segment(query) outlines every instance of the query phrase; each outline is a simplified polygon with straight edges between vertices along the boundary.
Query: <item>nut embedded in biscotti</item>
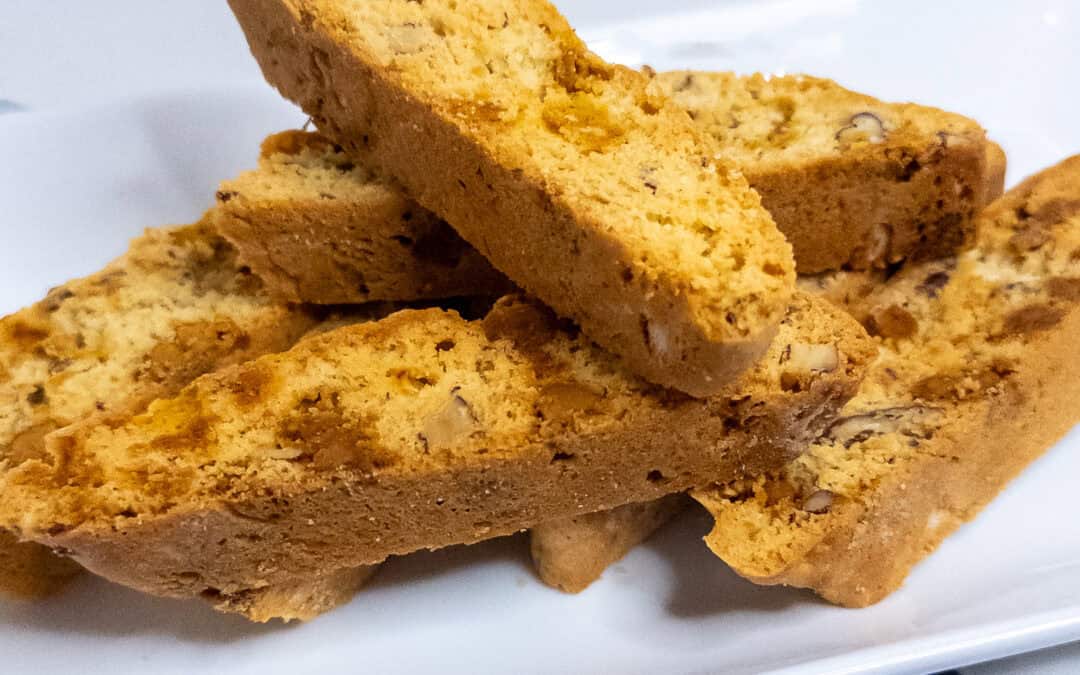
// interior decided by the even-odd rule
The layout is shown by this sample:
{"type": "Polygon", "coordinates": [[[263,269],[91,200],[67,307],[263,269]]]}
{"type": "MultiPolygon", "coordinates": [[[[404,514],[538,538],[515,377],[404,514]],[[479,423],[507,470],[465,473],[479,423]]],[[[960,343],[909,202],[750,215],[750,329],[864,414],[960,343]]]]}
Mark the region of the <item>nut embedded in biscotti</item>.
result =
{"type": "Polygon", "coordinates": [[[834,443],[848,447],[877,435],[900,433],[915,438],[920,438],[926,435],[925,430],[933,426],[941,413],[940,409],[921,406],[908,406],[882,409],[841,418],[834,422],[826,432],[825,437],[834,443]]]}
{"type": "Polygon", "coordinates": [[[895,303],[886,307],[879,307],[872,310],[867,322],[867,327],[870,333],[886,338],[902,339],[911,337],[918,332],[918,323],[914,316],[905,308],[895,303]]]}
{"type": "Polygon", "coordinates": [[[477,421],[470,405],[460,394],[460,387],[454,387],[450,393],[450,398],[445,405],[425,421],[421,437],[427,449],[446,448],[454,445],[472,434],[476,429],[477,421]]]}
{"type": "Polygon", "coordinates": [[[833,502],[833,492],[826,490],[817,490],[806,498],[801,506],[802,510],[813,514],[822,514],[828,512],[833,502]]]}
{"type": "Polygon", "coordinates": [[[801,373],[830,372],[836,369],[839,363],[839,352],[834,344],[818,344],[792,343],[781,356],[781,364],[787,365],[787,371],[801,373]]]}
{"type": "Polygon", "coordinates": [[[857,143],[866,142],[877,144],[883,142],[888,135],[883,120],[873,113],[867,112],[861,112],[851,117],[846,125],[836,133],[835,138],[843,150],[857,143]]]}

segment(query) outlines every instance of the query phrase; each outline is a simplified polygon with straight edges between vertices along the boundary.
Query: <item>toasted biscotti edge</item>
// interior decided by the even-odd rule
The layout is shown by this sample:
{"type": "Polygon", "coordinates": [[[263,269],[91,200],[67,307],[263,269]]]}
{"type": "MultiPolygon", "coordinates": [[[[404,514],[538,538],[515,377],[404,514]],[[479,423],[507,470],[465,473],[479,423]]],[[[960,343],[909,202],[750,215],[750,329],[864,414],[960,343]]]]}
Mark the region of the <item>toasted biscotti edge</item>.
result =
{"type": "MultiPolygon", "coordinates": [[[[24,400],[31,402],[27,409],[5,411],[0,442],[0,465],[13,466],[26,458],[43,456],[46,433],[94,414],[123,414],[140,408],[156,397],[169,395],[203,372],[290,346],[316,319],[302,309],[266,304],[262,311],[242,312],[237,317],[211,309],[206,315],[177,310],[176,322],[145,328],[162,332],[143,355],[145,362],[131,364],[132,370],[114,378],[108,374],[98,335],[83,335],[79,318],[71,312],[76,305],[87,311],[115,312],[113,325],[123,323],[126,307],[114,304],[94,305],[104,298],[118,299],[125,285],[165,281],[155,276],[157,270],[174,268],[175,281],[178,285],[205,284],[209,292],[218,278],[228,278],[227,284],[246,286],[245,279],[229,277],[230,257],[216,248],[214,235],[205,223],[149,231],[132,242],[128,251],[99,272],[54,288],[46,298],[0,320],[0,372],[5,393],[21,406],[24,400]],[[165,255],[190,247],[190,263],[165,255]],[[65,384],[74,372],[80,385],[73,390],[65,384]],[[248,320],[241,326],[234,322],[242,316],[248,320]]],[[[60,591],[82,568],[34,543],[20,543],[14,535],[0,531],[0,593],[15,599],[36,599],[60,591]]],[[[107,349],[124,349],[119,327],[107,349]]]]}
{"type": "Polygon", "coordinates": [[[847,89],[830,80],[802,75],[767,77],[757,74],[745,76],[719,72],[674,71],[657,74],[648,69],[654,83],[688,111],[700,128],[714,136],[758,192],[781,230],[793,244],[799,274],[811,274],[843,267],[855,269],[881,267],[907,259],[948,255],[969,238],[971,218],[987,201],[983,188],[991,174],[985,155],[988,144],[983,128],[968,118],[926,106],[885,102],[847,89]]]}
{"type": "MultiPolygon", "coordinates": [[[[739,396],[741,413],[719,400],[715,407],[689,398],[671,400],[680,421],[648,432],[640,423],[610,437],[557,443],[554,449],[542,443],[513,451],[521,456],[505,460],[476,458],[444,471],[424,471],[392,480],[347,479],[347,472],[323,486],[316,474],[312,485],[234,484],[226,501],[186,498],[163,515],[120,513],[116,519],[94,506],[94,522],[59,524],[39,501],[29,522],[21,507],[4,518],[19,521],[26,535],[71,551],[74,557],[96,573],[146,592],[172,596],[234,595],[249,590],[293,582],[296,578],[379,561],[388,554],[475,541],[516,531],[558,514],[600,509],[678,490],[697,477],[756,472],[797,452],[852,393],[873,349],[859,326],[830,308],[805,299],[793,316],[787,337],[800,336],[790,353],[785,343],[774,348],[789,390],[761,409],[739,396]],[[671,441],[673,428],[690,431],[686,449],[659,453],[660,443],[649,441],[655,433],[671,441]],[[402,494],[408,495],[409,527],[400,524],[402,494]],[[310,542],[324,535],[327,543],[313,556],[310,542]],[[794,375],[823,365],[833,371],[794,375]],[[693,443],[692,438],[710,438],[708,449],[693,443]],[[641,482],[610,478],[641,475],[641,482]],[[293,532],[303,532],[303,542],[290,540],[293,532]],[[738,425],[749,424],[745,439],[738,425]],[[814,340],[829,346],[815,350],[814,340]]],[[[204,377],[195,386],[247,387],[249,366],[204,377]]],[[[394,322],[418,321],[439,331],[433,309],[426,314],[400,313],[362,330],[393,331],[394,322]]],[[[26,466],[20,478],[43,486],[53,479],[26,466]]],[[[551,400],[539,402],[544,415],[559,415],[564,406],[551,400]]],[[[559,383],[544,396],[582,395],[559,383]]],[[[52,488],[29,488],[35,501],[47,497],[52,488]]]]}
{"type": "MultiPolygon", "coordinates": [[[[638,255],[607,235],[593,214],[578,211],[541,178],[504,164],[489,149],[463,139],[462,130],[400,87],[397,74],[374,66],[348,47],[349,35],[335,2],[232,0],[231,5],[268,80],[287,97],[301,103],[324,131],[357,157],[374,154],[376,163],[404,184],[411,197],[440,214],[501,271],[563,315],[575,319],[589,336],[622,358],[630,369],[652,381],[701,397],[715,393],[754,363],[767,349],[795,281],[790,248],[738,173],[717,158],[714,145],[696,132],[678,109],[662,99],[645,105],[670,118],[669,127],[699,142],[706,171],[739,194],[743,238],[763,239],[745,251],[732,274],[748,280],[728,283],[721,295],[700,293],[709,275],[677,280],[670,270],[658,271],[647,254],[638,255]],[[429,162],[415,162],[416,147],[427,147],[429,162]],[[515,224],[512,238],[495,237],[511,224],[515,224]],[[326,94],[335,81],[351,83],[326,94]],[[482,227],[495,218],[501,222],[493,230],[482,227]],[[724,303],[736,305],[729,311],[714,311],[724,303]]],[[[545,16],[550,33],[578,51],[566,54],[564,67],[577,78],[599,69],[645,95],[642,75],[619,67],[611,68],[587,51],[555,9],[546,3],[532,2],[530,12],[545,16]]],[[[472,106],[482,120],[484,105],[462,102],[461,116],[467,120],[472,106]]],[[[669,157],[690,157],[680,150],[669,157]]]]}
{"type": "MultiPolygon", "coordinates": [[[[799,543],[785,563],[761,563],[729,555],[725,543],[738,532],[720,527],[722,500],[708,491],[694,495],[717,516],[717,529],[705,540],[743,576],[757,583],[809,588],[831,602],[852,608],[874,604],[899,588],[913,567],[935,549],[962,524],[971,520],[1014,478],[1080,420],[1080,368],[1070,360],[1071,345],[1080,326],[1080,295],[1074,269],[1047,267],[1041,278],[1029,277],[1017,286],[1031,292],[1043,285],[1041,292],[1004,318],[1005,335],[986,339],[1015,341],[1017,361],[998,384],[975,392],[976,400],[944,407],[944,418],[918,459],[876,480],[872,489],[859,499],[834,500],[829,523],[809,530],[808,539],[799,543]],[[760,564],[777,570],[764,575],[754,570],[760,564]]],[[[1019,265],[1048,251],[1059,260],[1069,258],[1068,243],[1075,245],[1080,191],[1080,157],[1073,157],[1029,179],[986,209],[987,232],[979,232],[992,246],[975,264],[974,270],[995,255],[1016,256],[1019,265]],[[1019,221],[998,232],[997,220],[1007,223],[1014,213],[1019,221]],[[1027,201],[1033,194],[1044,213],[1036,213],[1027,201]],[[1064,227],[1072,231],[1068,242],[1056,241],[1064,227]]],[[[921,381],[915,399],[933,407],[935,397],[949,396],[945,380],[921,381]]],[[[953,264],[945,261],[908,280],[932,282],[953,264]]],[[[987,274],[1005,289],[1016,286],[992,272],[976,271],[977,275],[987,274]]],[[[923,283],[918,291],[935,298],[939,287],[923,283]]],[[[896,299],[886,295],[884,305],[896,299]]]]}
{"type": "Polygon", "coordinates": [[[349,160],[340,149],[315,132],[285,131],[264,139],[258,167],[222,184],[216,194],[216,207],[207,214],[218,231],[238,249],[240,258],[261,278],[269,294],[283,302],[302,302],[325,305],[379,301],[403,302],[483,294],[498,296],[513,286],[444,222],[404,196],[398,186],[349,160]]]}

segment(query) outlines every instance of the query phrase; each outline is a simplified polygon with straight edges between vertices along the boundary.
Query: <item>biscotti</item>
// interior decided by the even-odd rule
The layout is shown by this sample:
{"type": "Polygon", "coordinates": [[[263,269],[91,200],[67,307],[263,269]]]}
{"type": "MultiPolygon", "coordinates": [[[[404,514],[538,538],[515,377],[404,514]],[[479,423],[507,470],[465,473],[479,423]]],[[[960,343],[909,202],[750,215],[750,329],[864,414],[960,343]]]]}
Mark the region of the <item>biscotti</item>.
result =
{"type": "MultiPolygon", "coordinates": [[[[43,440],[48,433],[92,414],[102,415],[135,409],[158,397],[171,395],[197,376],[218,367],[289,347],[316,320],[304,311],[268,301],[259,291],[261,283],[238,265],[229,245],[203,224],[150,232],[133,242],[129,251],[100,272],[53,289],[44,300],[0,320],[0,398],[11,403],[0,410],[0,465],[7,467],[45,456],[43,440]]],[[[36,544],[16,544],[13,536],[5,533],[0,538],[0,590],[15,595],[41,595],[55,589],[79,568],[69,561],[56,559],[36,544]]]]}
{"type": "Polygon", "coordinates": [[[62,547],[87,568],[110,579],[154,594],[224,598],[383,560],[385,556],[500,536],[548,520],[655,498],[724,475],[750,476],[781,465],[823,427],[856,386],[874,351],[861,326],[830,305],[797,296],[768,355],[720,396],[702,401],[629,377],[616,360],[534,303],[507,297],[482,320],[470,322],[443,310],[403,311],[377,322],[348,326],[303,340],[291,350],[202,377],[174,398],[155,401],[146,412],[103,425],[74,425],[51,437],[52,462],[26,462],[2,476],[2,521],[35,541],[62,547]]]}
{"type": "Polygon", "coordinates": [[[756,582],[808,587],[838,605],[861,606],[876,602],[900,586],[910,569],[960,525],[972,518],[1014,477],[1080,419],[1080,376],[1073,349],[1080,326],[1080,157],[1074,157],[1027,180],[986,209],[976,222],[976,246],[955,259],[906,268],[878,292],[856,302],[853,308],[879,336],[881,351],[859,394],[811,451],[782,470],[757,479],[694,492],[694,496],[714,514],[717,524],[707,540],[710,547],[739,573],[756,582]]]}
{"type": "Polygon", "coordinates": [[[645,75],[605,63],[587,50],[556,10],[545,1],[443,0],[348,3],[336,0],[232,0],[231,5],[268,80],[313,116],[320,130],[358,158],[366,158],[398,180],[414,200],[443,217],[500,271],[576,324],[592,339],[622,358],[629,369],[653,381],[700,397],[716,393],[765,353],[794,291],[794,265],[790,247],[737,169],[718,157],[718,147],[670,101],[649,91],[645,75]]]}
{"type": "MultiPolygon", "coordinates": [[[[651,502],[545,524],[530,531],[531,553],[538,575],[547,584],[568,592],[579,592],[598,579],[605,569],[658,529],[678,511],[651,502]]],[[[666,73],[657,78],[668,86],[689,92],[709,86],[710,98],[700,104],[722,106],[691,113],[700,124],[714,126],[726,104],[743,135],[737,142],[744,171],[753,183],[756,170],[780,182],[785,175],[797,179],[801,173],[762,169],[773,164],[768,158],[777,148],[760,151],[764,161],[756,163],[750,149],[763,144],[767,136],[760,125],[746,125],[733,116],[759,116],[776,104],[775,96],[762,98],[760,77],[739,78],[721,75],[686,73],[680,79],[666,73]],[[728,85],[734,89],[721,98],[715,85],[728,85]]],[[[890,272],[873,264],[861,271],[836,271],[798,276],[799,288],[845,308],[874,332],[901,330],[905,317],[887,308],[871,316],[867,298],[878,298],[890,272]]],[[[801,118],[824,116],[839,102],[868,104],[874,100],[848,92],[829,82],[815,79],[810,82],[818,95],[799,99],[801,118]]],[[[985,148],[986,159],[979,203],[997,198],[1002,193],[1007,159],[1000,146],[989,141],[985,148]]],[[[800,235],[781,218],[777,224],[791,235],[798,265],[816,268],[821,259],[810,259],[811,250],[804,247],[800,235]]],[[[828,146],[804,142],[803,154],[798,163],[805,167],[830,163],[828,146]]],[[[938,111],[910,105],[893,106],[879,104],[894,114],[920,118],[925,125],[941,115],[938,111]]],[[[810,243],[820,238],[835,239],[838,233],[859,231],[860,227],[842,218],[837,221],[839,229],[821,223],[810,243]]],[[[867,175],[872,178],[880,161],[872,154],[856,153],[845,158],[850,162],[848,175],[862,162],[867,175]]],[[[953,221],[957,236],[940,238],[936,250],[943,252],[967,237],[961,232],[967,228],[967,218],[953,221]]],[[[889,184],[866,180],[862,198],[877,201],[890,192],[889,184]],[[875,187],[882,191],[874,196],[875,187]]],[[[805,204],[829,195],[809,191],[801,196],[805,204]]],[[[792,90],[803,78],[777,78],[792,90]]],[[[895,214],[904,212],[899,203],[881,207],[895,214]]],[[[682,103],[692,105],[706,96],[700,92],[682,103]]],[[[846,244],[852,251],[864,245],[850,238],[846,244]]],[[[716,132],[721,141],[736,130],[716,132]]],[[[873,228],[864,223],[862,230],[872,236],[873,228]]],[[[934,191],[921,193],[923,197],[935,199],[934,191]]],[[[795,146],[802,135],[785,141],[795,146]]],[[[790,188],[795,195],[799,188],[794,180],[790,188]]],[[[907,138],[911,145],[912,132],[909,123],[907,138]]],[[[846,267],[862,267],[848,260],[846,267]]],[[[922,140],[934,144],[929,134],[922,140]]],[[[876,263],[899,257],[890,255],[876,263]]],[[[889,287],[899,291],[897,282],[889,287]]]]}
{"type": "Polygon", "coordinates": [[[920,105],[888,103],[842,88],[833,81],[801,75],[767,78],[761,75],[738,76],[731,73],[675,71],[655,75],[655,82],[720,144],[723,154],[740,168],[793,247],[800,275],[842,268],[882,267],[909,257],[926,258],[952,254],[970,234],[972,216],[1001,191],[1001,174],[988,156],[988,140],[978,123],[959,115],[920,105]]]}
{"type": "Polygon", "coordinates": [[[484,294],[496,297],[511,289],[511,284],[442,220],[405,197],[392,182],[375,174],[372,168],[348,159],[339,148],[314,132],[288,131],[268,137],[263,143],[258,168],[221,184],[211,218],[216,229],[238,249],[239,258],[262,280],[268,293],[280,301],[325,304],[407,301],[484,294]]]}
{"type": "Polygon", "coordinates": [[[568,593],[579,593],[596,581],[609,566],[619,560],[682,510],[690,501],[684,494],[672,494],[657,500],[629,504],[609,510],[537,524],[529,530],[530,552],[536,572],[544,583],[568,593]]]}

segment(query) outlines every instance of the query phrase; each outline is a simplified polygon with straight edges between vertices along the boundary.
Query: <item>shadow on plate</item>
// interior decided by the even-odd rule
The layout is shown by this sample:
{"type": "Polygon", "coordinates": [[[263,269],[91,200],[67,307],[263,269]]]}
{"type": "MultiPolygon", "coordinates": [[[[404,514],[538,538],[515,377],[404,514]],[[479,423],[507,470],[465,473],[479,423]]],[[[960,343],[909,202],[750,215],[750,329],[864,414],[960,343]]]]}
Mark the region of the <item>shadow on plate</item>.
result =
{"type": "MultiPolygon", "coordinates": [[[[66,591],[37,602],[0,601],[0,624],[37,632],[71,633],[115,637],[155,634],[171,635],[188,642],[211,644],[227,644],[238,640],[254,638],[298,627],[298,623],[287,624],[277,621],[267,624],[252,623],[239,616],[218,613],[207,604],[197,600],[181,600],[149,596],[85,573],[74,581],[66,591]]],[[[395,593],[405,586],[427,582],[468,568],[514,560],[526,573],[531,574],[526,547],[521,536],[503,538],[470,546],[457,546],[432,552],[420,552],[388,561],[373,579],[351,603],[362,603],[367,594],[395,593]]]]}
{"type": "Polygon", "coordinates": [[[673,583],[665,606],[672,616],[684,619],[694,619],[734,612],[777,612],[796,605],[823,603],[817,597],[802,589],[758,586],[740,577],[708,549],[702,539],[712,527],[712,520],[706,511],[696,504],[659,531],[644,544],[671,566],[673,583]]]}
{"type": "Polygon", "coordinates": [[[197,600],[187,601],[149,596],[84,573],[65,591],[44,600],[33,602],[0,601],[0,623],[26,630],[61,633],[74,633],[112,637],[121,637],[144,634],[169,634],[185,641],[222,644],[283,629],[283,624],[260,625],[251,623],[238,616],[224,615],[214,611],[209,605],[197,600]]]}

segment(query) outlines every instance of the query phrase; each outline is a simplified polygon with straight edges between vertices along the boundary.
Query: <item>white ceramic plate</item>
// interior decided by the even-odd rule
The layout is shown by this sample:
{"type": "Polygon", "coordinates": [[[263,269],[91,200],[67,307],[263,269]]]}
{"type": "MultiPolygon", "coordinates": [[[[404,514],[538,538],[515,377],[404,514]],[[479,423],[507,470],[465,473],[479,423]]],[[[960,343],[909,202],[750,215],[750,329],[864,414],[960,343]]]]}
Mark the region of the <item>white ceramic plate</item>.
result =
{"type": "MultiPolygon", "coordinates": [[[[690,514],[610,570],[604,579],[579,596],[566,596],[541,586],[532,575],[522,538],[395,559],[353,603],[308,625],[263,628],[215,613],[198,603],[152,599],[87,577],[59,598],[36,605],[0,604],[0,671],[46,673],[117,671],[267,673],[331,671],[556,672],[742,672],[787,668],[802,672],[882,672],[932,670],[969,663],[1080,638],[1080,535],[1072,486],[1080,470],[1080,436],[1074,433],[1034,465],[971,525],[964,528],[915,571],[901,591],[874,608],[852,611],[830,607],[797,590],[757,588],[736,578],[699,543],[709,524],[703,513],[690,514]]],[[[930,102],[978,117],[1010,153],[1010,182],[1080,150],[1075,93],[1077,8],[1067,2],[949,4],[864,2],[837,0],[743,3],[669,2],[660,7],[635,0],[617,6],[599,2],[566,3],[584,36],[609,58],[658,66],[814,72],[884,97],[930,102]]],[[[0,117],[0,311],[11,311],[42,296],[47,287],[98,268],[145,226],[192,221],[211,203],[216,182],[254,163],[258,142],[265,133],[302,123],[303,115],[254,82],[240,87],[180,93],[74,112],[9,114],[0,117]]]]}

